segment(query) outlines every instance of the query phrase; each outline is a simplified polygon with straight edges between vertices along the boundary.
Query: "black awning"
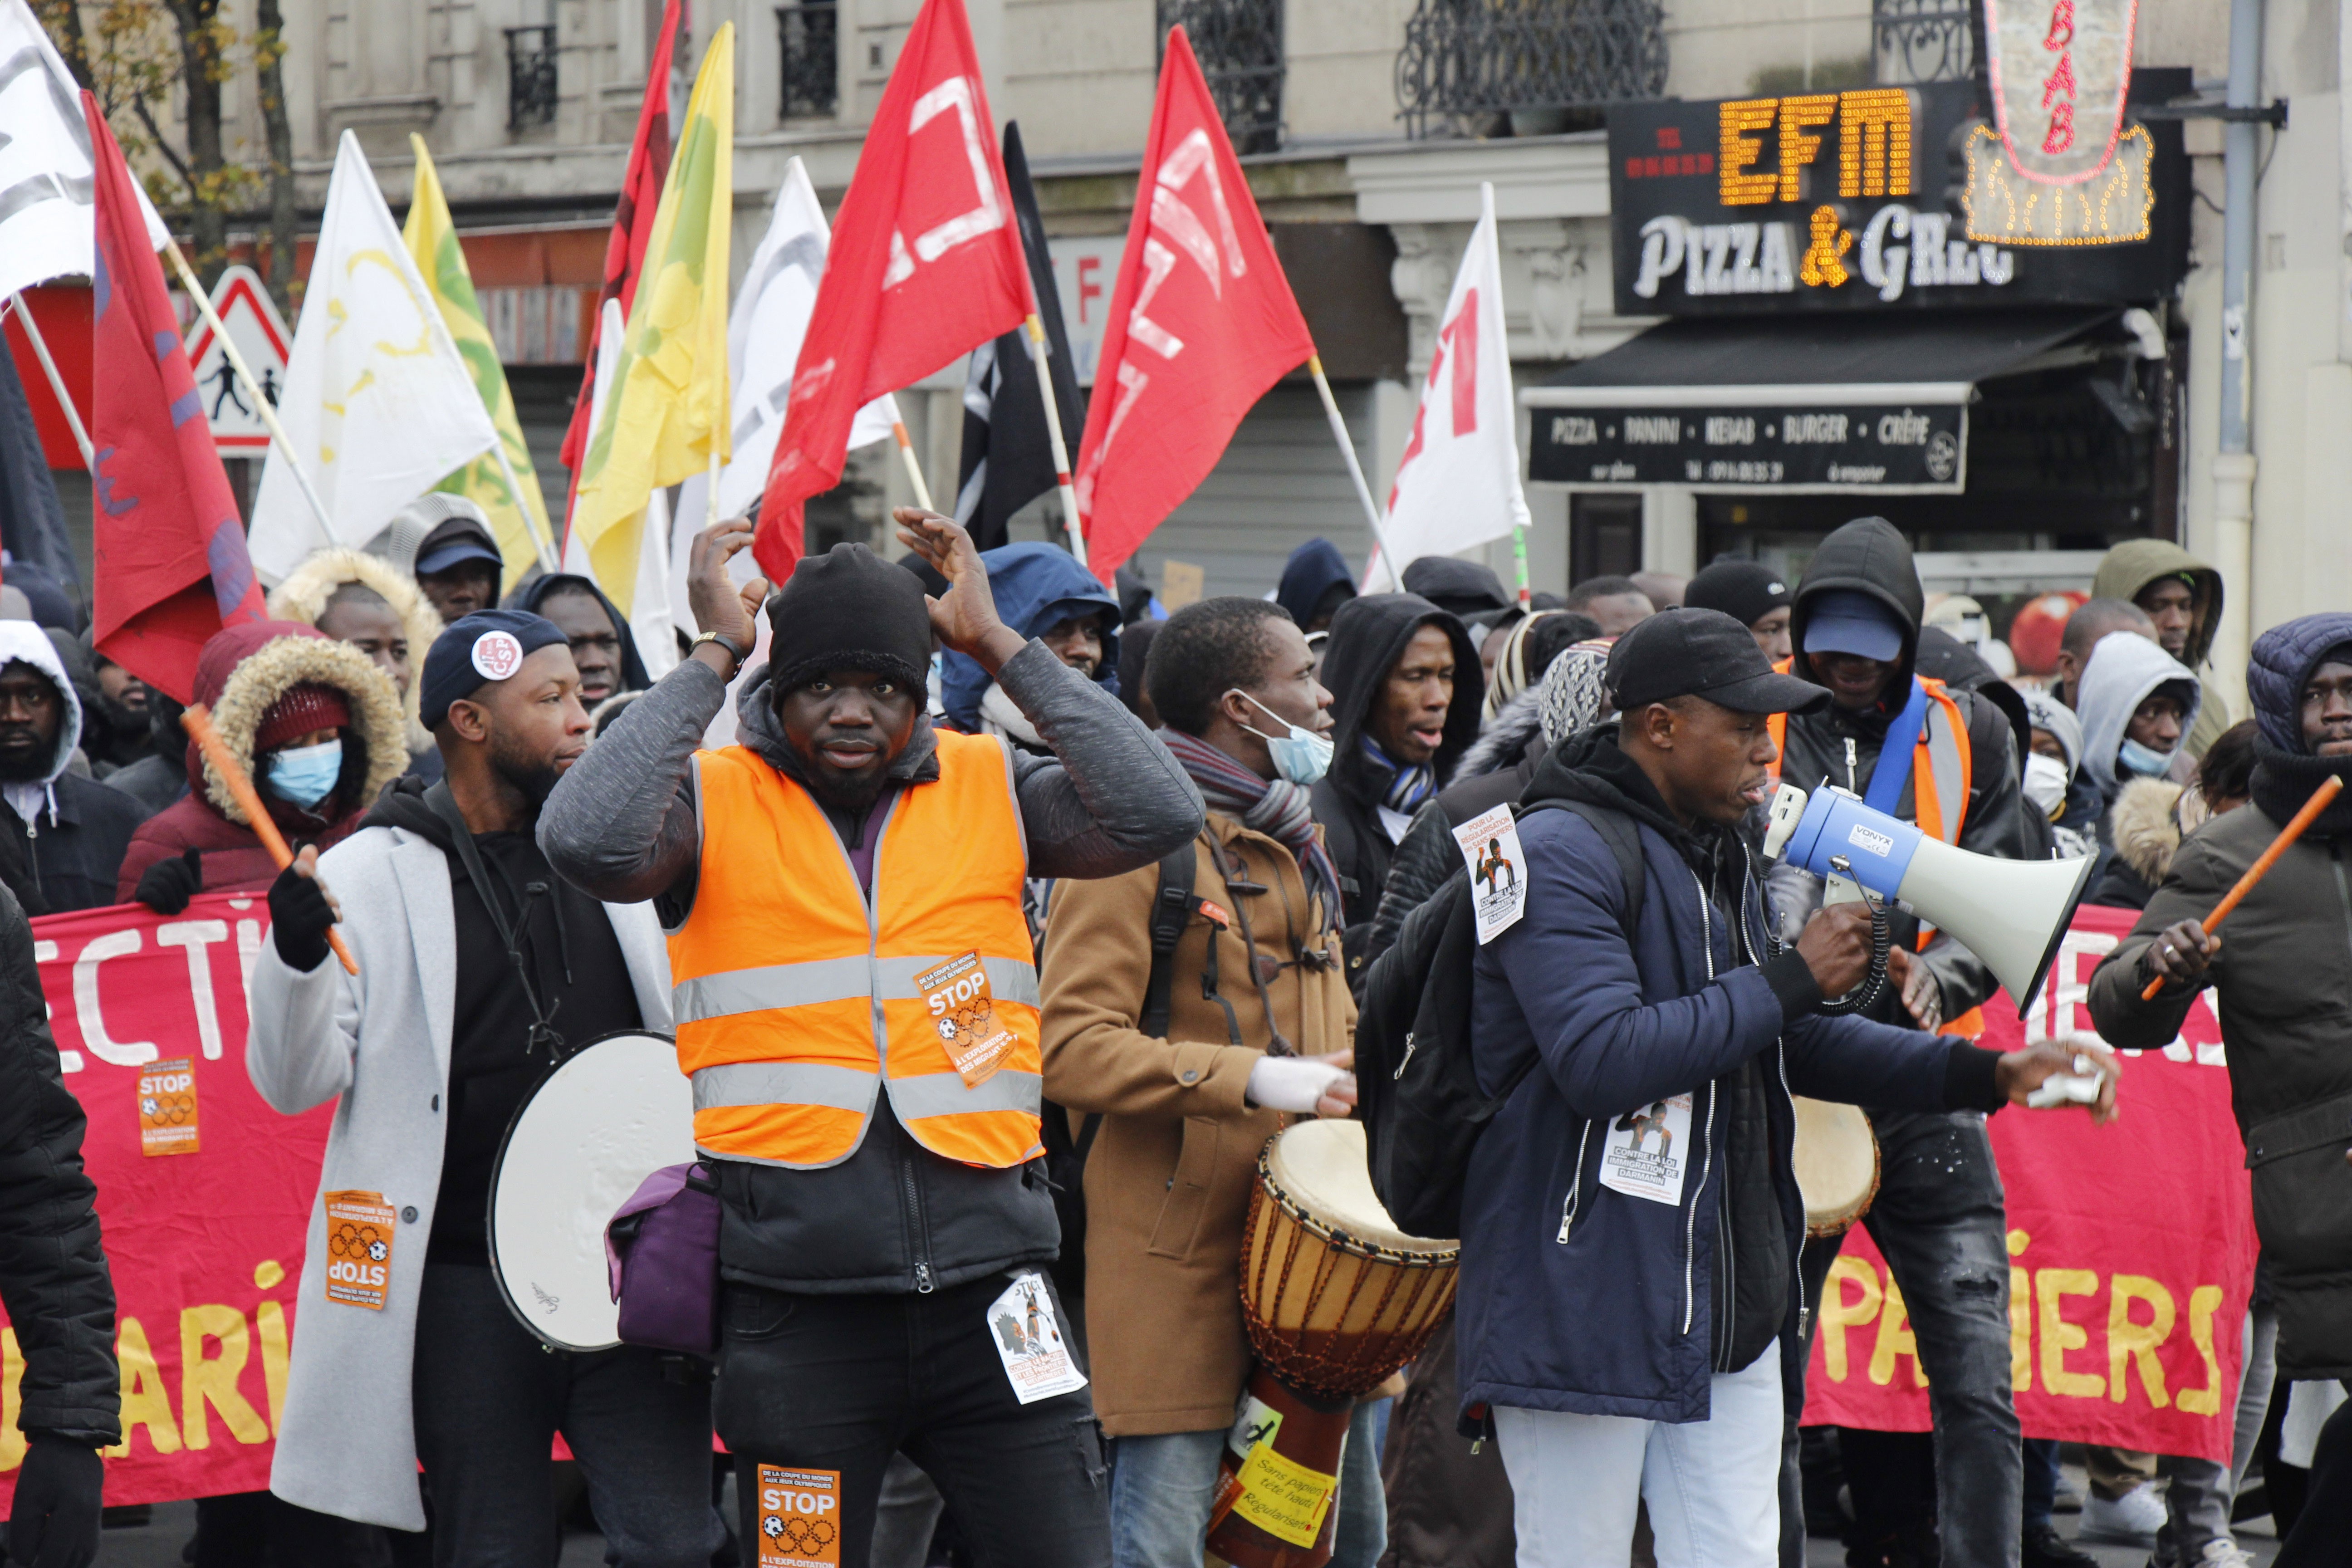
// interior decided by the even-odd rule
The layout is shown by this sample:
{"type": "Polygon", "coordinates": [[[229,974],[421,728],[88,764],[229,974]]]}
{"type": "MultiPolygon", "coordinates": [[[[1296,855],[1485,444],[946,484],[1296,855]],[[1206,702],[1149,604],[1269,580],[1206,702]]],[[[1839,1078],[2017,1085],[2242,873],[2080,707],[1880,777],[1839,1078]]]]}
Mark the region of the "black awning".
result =
{"type": "Polygon", "coordinates": [[[1965,489],[1967,411],[1978,383],[2059,362],[2079,342],[2086,357],[2121,310],[2102,308],[2065,310],[1951,312],[1948,314],[1669,320],[1520,394],[1531,412],[1530,478],[1581,484],[1692,484],[1717,489],[1952,492],[1965,489]]]}

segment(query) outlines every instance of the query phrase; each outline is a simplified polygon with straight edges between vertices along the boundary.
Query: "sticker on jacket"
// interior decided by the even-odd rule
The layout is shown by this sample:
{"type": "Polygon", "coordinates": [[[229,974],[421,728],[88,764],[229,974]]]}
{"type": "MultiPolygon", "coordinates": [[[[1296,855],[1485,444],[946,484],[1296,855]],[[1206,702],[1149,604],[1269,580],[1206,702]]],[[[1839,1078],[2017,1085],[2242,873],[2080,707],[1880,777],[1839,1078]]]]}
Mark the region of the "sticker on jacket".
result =
{"type": "Polygon", "coordinates": [[[948,1056],[968,1087],[976,1087],[992,1076],[1014,1044],[1014,1037],[997,1017],[983,960],[975,952],[969,952],[916,975],[915,981],[948,1056]]]}
{"type": "Polygon", "coordinates": [[[1228,1454],[1212,1505],[1212,1531],[1230,1513],[1290,1545],[1311,1549],[1318,1541],[1339,1489],[1340,1475],[1320,1472],[1275,1450],[1282,1419],[1279,1413],[1245,1392],[1226,1440],[1228,1454]]]}
{"type": "Polygon", "coordinates": [[[396,1212],[378,1193],[354,1190],[323,1194],[327,1222],[327,1260],[324,1289],[326,1300],[381,1310],[386,1305],[396,1212]]]}
{"type": "Polygon", "coordinates": [[[1477,942],[1484,945],[1518,921],[1524,915],[1527,897],[1526,861],[1510,806],[1507,804],[1491,808],[1452,830],[1469,871],[1477,942]]]}
{"type": "Polygon", "coordinates": [[[1691,1149],[1692,1094],[1670,1096],[1611,1120],[1601,1155],[1600,1180],[1602,1186],[1630,1196],[1678,1205],[1691,1149]]]}
{"type": "Polygon", "coordinates": [[[150,1063],[137,1079],[138,1121],[142,1155],[152,1157],[199,1152],[196,1088],[194,1081],[193,1058],[150,1063]]]}
{"type": "Polygon", "coordinates": [[[1084,1387],[1088,1380],[1076,1367],[1057,1317],[1053,1299],[1039,1273],[1025,1272],[1015,1277],[1011,1285],[985,1310],[988,1327],[1016,1398],[1024,1405],[1084,1387]]]}
{"type": "Polygon", "coordinates": [[[762,1464],[758,1466],[758,1568],[837,1568],[841,1562],[840,1472],[802,1469],[762,1464]]]}

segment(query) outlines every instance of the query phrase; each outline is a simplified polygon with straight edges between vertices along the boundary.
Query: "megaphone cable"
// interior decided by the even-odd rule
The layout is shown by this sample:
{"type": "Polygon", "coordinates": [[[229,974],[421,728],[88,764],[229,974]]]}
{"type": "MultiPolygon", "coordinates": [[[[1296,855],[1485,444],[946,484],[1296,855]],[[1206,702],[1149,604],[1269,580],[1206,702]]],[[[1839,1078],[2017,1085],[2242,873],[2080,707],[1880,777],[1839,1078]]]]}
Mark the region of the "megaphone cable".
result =
{"type": "MultiPolygon", "coordinates": [[[[1872,912],[1873,952],[1867,975],[1862,984],[1839,998],[1823,1000],[1818,1010],[1824,1015],[1840,1016],[1867,1012],[1875,1006],[1885,991],[1888,978],[1888,963],[1892,943],[1891,922],[1885,901],[1864,889],[1862,895],[1872,912]]],[[[1852,869],[1843,857],[1835,857],[1830,864],[1843,874],[1852,869]]]]}

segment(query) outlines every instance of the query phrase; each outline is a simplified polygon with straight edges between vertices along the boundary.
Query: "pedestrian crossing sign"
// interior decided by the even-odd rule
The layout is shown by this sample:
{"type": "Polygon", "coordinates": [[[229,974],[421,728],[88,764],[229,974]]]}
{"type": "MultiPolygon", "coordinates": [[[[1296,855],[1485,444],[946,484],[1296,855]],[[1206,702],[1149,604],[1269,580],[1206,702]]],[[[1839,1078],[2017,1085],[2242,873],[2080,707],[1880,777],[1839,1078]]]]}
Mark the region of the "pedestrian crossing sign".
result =
{"type": "Polygon", "coordinates": [[[232,265],[223,271],[211,294],[214,310],[257,384],[251,389],[238,379],[209,321],[200,315],[185,345],[200,404],[208,422],[221,457],[264,457],[270,442],[268,428],[253,405],[256,391],[274,407],[286,376],[290,334],[257,274],[244,265],[232,265]]]}

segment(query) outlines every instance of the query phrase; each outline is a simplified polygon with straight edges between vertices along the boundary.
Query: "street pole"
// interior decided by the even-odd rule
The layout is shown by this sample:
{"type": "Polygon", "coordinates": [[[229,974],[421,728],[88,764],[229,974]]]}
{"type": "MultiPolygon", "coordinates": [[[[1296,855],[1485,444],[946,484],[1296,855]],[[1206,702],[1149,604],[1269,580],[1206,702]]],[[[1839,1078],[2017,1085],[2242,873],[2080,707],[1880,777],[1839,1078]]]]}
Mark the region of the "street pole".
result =
{"type": "MultiPolygon", "coordinates": [[[[2251,449],[2248,417],[2252,390],[2248,375],[2252,327],[2249,295],[2257,224],[2258,123],[2252,119],[2231,119],[2225,126],[2221,347],[2218,451],[2214,466],[2216,561],[2225,585],[2224,621],[2214,661],[2222,671],[2241,670],[2250,650],[2252,602],[2252,525],[2256,459],[2251,449]]],[[[2231,0],[2226,104],[2236,110],[2257,108],[2260,95],[2263,0],[2231,0]]]]}

